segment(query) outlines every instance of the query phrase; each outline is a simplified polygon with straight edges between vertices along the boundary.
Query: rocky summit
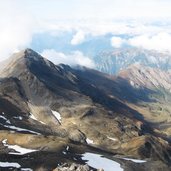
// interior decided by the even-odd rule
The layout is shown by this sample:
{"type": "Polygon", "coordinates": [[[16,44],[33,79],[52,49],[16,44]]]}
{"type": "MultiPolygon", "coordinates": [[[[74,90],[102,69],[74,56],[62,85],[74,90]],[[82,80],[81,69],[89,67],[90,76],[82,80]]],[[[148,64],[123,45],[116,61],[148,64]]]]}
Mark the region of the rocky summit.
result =
{"type": "Polygon", "coordinates": [[[84,171],[102,169],[106,171],[162,171],[167,171],[171,170],[171,148],[170,144],[171,138],[171,106],[171,72],[165,71],[137,64],[133,65],[113,76],[95,70],[80,66],[72,67],[62,64],[56,65],[44,58],[36,52],[30,49],[27,49],[13,55],[7,60],[1,63],[0,72],[0,170],[33,170],[37,171],[41,170],[45,171],[60,170],[77,170],[84,171]]]}

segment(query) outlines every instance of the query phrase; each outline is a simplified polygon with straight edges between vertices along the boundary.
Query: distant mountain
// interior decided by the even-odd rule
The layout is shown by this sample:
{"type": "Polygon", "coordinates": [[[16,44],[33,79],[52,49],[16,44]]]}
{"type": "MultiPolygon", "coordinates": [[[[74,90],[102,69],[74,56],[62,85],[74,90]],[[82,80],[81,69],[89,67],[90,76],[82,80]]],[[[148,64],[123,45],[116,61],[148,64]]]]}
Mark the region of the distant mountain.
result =
{"type": "Polygon", "coordinates": [[[132,86],[138,89],[144,87],[145,87],[152,90],[158,91],[162,89],[169,93],[171,93],[171,73],[168,71],[164,71],[160,69],[141,65],[142,64],[132,64],[125,70],[123,70],[119,72],[119,76],[123,78],[128,80],[132,86]]]}
{"type": "Polygon", "coordinates": [[[154,67],[152,68],[157,68],[168,71],[167,70],[171,69],[171,54],[168,52],[162,53],[152,50],[148,50],[136,48],[130,48],[126,49],[118,49],[111,51],[105,51],[100,53],[94,57],[94,60],[96,65],[96,69],[97,69],[102,72],[104,72],[110,74],[116,74],[120,71],[127,68],[128,66],[132,64],[137,63],[147,66],[154,67]]]}
{"type": "Polygon", "coordinates": [[[82,159],[82,155],[87,152],[95,153],[107,156],[127,170],[147,170],[147,168],[157,171],[161,169],[170,170],[171,152],[170,142],[171,132],[170,130],[171,114],[170,102],[171,104],[170,91],[171,84],[169,72],[140,65],[132,65],[120,73],[116,76],[112,76],[95,70],[84,67],[80,67],[72,68],[66,65],[56,65],[46,59],[31,49],[27,49],[13,55],[1,65],[0,74],[0,157],[5,160],[4,162],[19,164],[17,167],[36,169],[52,170],[56,167],[66,162],[69,163],[85,164],[86,161],[82,159]],[[125,157],[151,160],[142,164],[134,162],[128,161],[125,157]],[[16,151],[25,147],[25,154],[18,151],[16,151]]]}

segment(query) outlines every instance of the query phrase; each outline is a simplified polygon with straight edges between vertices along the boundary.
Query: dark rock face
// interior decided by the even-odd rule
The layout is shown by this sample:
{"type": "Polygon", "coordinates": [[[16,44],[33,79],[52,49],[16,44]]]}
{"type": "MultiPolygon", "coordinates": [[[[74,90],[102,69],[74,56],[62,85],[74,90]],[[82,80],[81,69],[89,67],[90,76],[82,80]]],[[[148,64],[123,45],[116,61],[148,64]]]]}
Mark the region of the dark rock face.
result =
{"type": "MultiPolygon", "coordinates": [[[[171,156],[170,139],[169,113],[170,109],[168,104],[171,102],[169,98],[170,75],[166,72],[159,72],[166,76],[163,85],[162,76],[158,80],[153,69],[148,69],[139,73],[139,68],[131,69],[121,73],[116,78],[91,69],[85,68],[74,68],[64,65],[55,65],[30,49],[27,49],[11,57],[11,59],[0,69],[0,127],[2,131],[0,131],[0,142],[6,139],[13,145],[18,144],[18,145],[48,152],[55,152],[58,148],[58,152],[63,153],[68,155],[68,163],[73,163],[74,159],[70,156],[74,151],[68,151],[69,146],[76,146],[80,147],[81,154],[87,151],[91,151],[95,152],[99,151],[114,155],[128,156],[133,158],[148,159],[161,162],[165,165],[169,165],[171,156]],[[156,116],[153,112],[158,111],[157,106],[159,102],[161,105],[160,112],[164,113],[163,117],[156,116]],[[144,76],[148,74],[154,79],[149,80],[144,76]],[[158,128],[161,122],[164,124],[162,128],[158,128]],[[14,141],[14,131],[17,141],[14,141]],[[164,98],[158,97],[162,94],[164,98]],[[44,142],[48,143],[45,146],[44,142]]],[[[87,166],[79,166],[78,168],[86,169],[87,166]]],[[[82,160],[79,158],[78,164],[82,160]]],[[[132,164],[131,168],[135,167],[132,164]]]]}

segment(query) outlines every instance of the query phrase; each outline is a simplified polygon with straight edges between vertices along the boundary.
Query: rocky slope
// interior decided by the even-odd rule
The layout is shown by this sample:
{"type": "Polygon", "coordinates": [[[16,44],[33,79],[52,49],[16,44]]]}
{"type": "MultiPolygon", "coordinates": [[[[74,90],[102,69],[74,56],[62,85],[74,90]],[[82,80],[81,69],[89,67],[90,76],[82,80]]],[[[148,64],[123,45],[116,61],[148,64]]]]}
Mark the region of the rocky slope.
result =
{"type": "MultiPolygon", "coordinates": [[[[158,169],[160,164],[169,171],[171,151],[169,139],[170,134],[168,130],[170,127],[166,130],[159,127],[160,120],[155,120],[151,125],[152,112],[147,114],[148,108],[147,104],[156,105],[158,101],[162,102],[163,98],[157,98],[159,91],[155,89],[153,80],[147,84],[148,78],[144,80],[144,74],[137,75],[139,72],[139,66],[132,71],[128,69],[115,78],[97,71],[82,67],[72,68],[66,65],[55,65],[42,57],[31,49],[27,49],[14,55],[2,65],[0,72],[0,125],[1,129],[0,134],[0,140],[1,144],[0,148],[1,156],[5,157],[3,162],[8,161],[20,164],[20,168],[30,167],[34,170],[38,169],[51,170],[56,168],[58,164],[69,163],[85,164],[80,155],[87,152],[100,153],[117,162],[126,170],[128,170],[134,167],[143,169],[143,167],[134,162],[125,166],[126,160],[122,158],[125,156],[135,158],[150,160],[154,168],[158,169]],[[35,150],[19,156],[15,153],[17,147],[35,150]],[[141,79],[147,83],[138,82],[137,78],[141,79]],[[47,161],[44,160],[48,154],[47,161]],[[10,149],[15,152],[10,153],[10,149]],[[130,82],[133,81],[134,85],[130,82]]],[[[166,92],[169,90],[168,81],[170,77],[168,73],[162,72],[160,79],[154,77],[161,85],[166,92]],[[162,81],[162,73],[163,74],[168,74],[164,81],[162,81]]],[[[153,77],[156,72],[152,69],[149,69],[153,77]]],[[[144,164],[152,168],[148,162],[144,164]]],[[[170,102],[168,97],[167,102],[170,102]]]]}
{"type": "Polygon", "coordinates": [[[137,104],[130,104],[130,108],[132,106],[135,110],[139,111],[145,118],[147,120],[158,129],[164,133],[170,140],[170,127],[169,125],[171,118],[170,114],[171,110],[170,106],[171,100],[171,76],[170,72],[143,66],[138,64],[133,64],[135,65],[131,65],[127,70],[119,72],[119,79],[123,79],[130,83],[131,86],[138,90],[142,90],[143,92],[144,88],[145,88],[151,91],[148,96],[149,97],[149,101],[143,100],[137,104]]]}

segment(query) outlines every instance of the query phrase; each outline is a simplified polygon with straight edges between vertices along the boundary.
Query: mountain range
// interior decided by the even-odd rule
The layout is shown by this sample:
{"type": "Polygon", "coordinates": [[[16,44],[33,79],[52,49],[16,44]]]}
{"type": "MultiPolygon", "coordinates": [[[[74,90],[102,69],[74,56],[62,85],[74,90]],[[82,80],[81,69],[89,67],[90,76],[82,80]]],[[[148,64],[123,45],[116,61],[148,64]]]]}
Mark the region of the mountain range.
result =
{"type": "Polygon", "coordinates": [[[102,72],[104,72],[110,74],[118,74],[118,72],[125,69],[129,66],[133,64],[137,63],[154,68],[156,68],[167,71],[171,69],[171,54],[168,52],[161,52],[153,50],[149,50],[140,48],[119,48],[121,49],[116,49],[108,51],[102,51],[96,55],[94,55],[93,60],[94,61],[96,65],[96,69],[102,72]]]}
{"type": "MultiPolygon", "coordinates": [[[[98,69],[110,74],[108,74],[89,68],[78,66],[74,68],[64,64],[56,65],[44,58],[36,52],[30,49],[26,49],[13,55],[7,60],[1,63],[0,76],[0,157],[0,170],[7,170],[13,169],[24,170],[52,170],[66,163],[89,164],[91,169],[95,170],[96,168],[82,158],[87,153],[103,155],[106,158],[119,164],[121,169],[125,171],[142,171],[146,170],[155,171],[164,170],[169,171],[171,160],[171,149],[170,145],[171,137],[171,109],[170,105],[171,101],[171,75],[169,62],[165,63],[155,63],[150,61],[152,66],[148,66],[141,64],[133,58],[134,64],[125,61],[126,57],[123,57],[124,65],[121,59],[114,54],[116,60],[116,64],[106,63],[104,54],[104,60],[102,65],[99,57],[99,66],[105,66],[109,64],[106,68],[98,69]],[[140,159],[142,163],[136,162],[132,159],[140,159]],[[110,70],[109,66],[113,66],[114,70],[110,70]],[[7,162],[12,164],[3,166],[7,162]],[[118,75],[109,75],[116,72],[118,75]],[[159,66],[154,68],[152,64],[159,66]],[[162,70],[163,66],[167,70],[162,70]],[[122,69],[123,66],[127,68],[122,69]],[[118,65],[118,68],[114,67],[118,65]]],[[[144,55],[142,61],[146,61],[144,55]]],[[[138,53],[135,49],[135,54],[138,53]]],[[[111,61],[114,58],[110,57],[111,61]]]]}

